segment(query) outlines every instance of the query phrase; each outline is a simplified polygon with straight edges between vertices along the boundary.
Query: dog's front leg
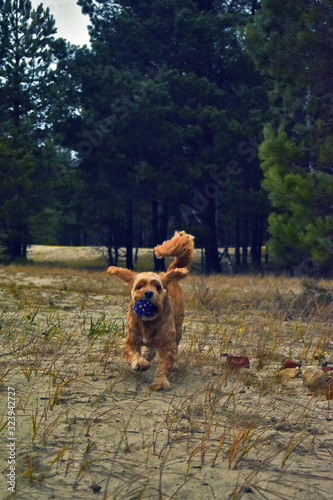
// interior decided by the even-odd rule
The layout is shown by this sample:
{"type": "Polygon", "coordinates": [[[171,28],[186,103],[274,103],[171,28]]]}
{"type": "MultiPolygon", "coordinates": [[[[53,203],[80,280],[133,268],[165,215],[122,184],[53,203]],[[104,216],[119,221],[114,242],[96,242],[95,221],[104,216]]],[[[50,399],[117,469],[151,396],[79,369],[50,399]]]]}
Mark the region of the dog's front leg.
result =
{"type": "Polygon", "coordinates": [[[137,371],[144,371],[148,369],[151,364],[145,358],[141,356],[141,344],[134,339],[129,335],[126,339],[123,349],[123,355],[127,362],[130,363],[132,370],[137,371]]]}
{"type": "Polygon", "coordinates": [[[168,379],[174,365],[176,359],[177,351],[177,346],[176,342],[172,343],[169,343],[166,345],[157,349],[159,356],[159,361],[157,369],[154,380],[150,386],[153,390],[166,390],[170,388],[170,383],[168,379]]]}
{"type": "Polygon", "coordinates": [[[151,362],[155,357],[156,353],[156,349],[152,348],[144,347],[143,350],[142,355],[147,361],[151,362]]]}

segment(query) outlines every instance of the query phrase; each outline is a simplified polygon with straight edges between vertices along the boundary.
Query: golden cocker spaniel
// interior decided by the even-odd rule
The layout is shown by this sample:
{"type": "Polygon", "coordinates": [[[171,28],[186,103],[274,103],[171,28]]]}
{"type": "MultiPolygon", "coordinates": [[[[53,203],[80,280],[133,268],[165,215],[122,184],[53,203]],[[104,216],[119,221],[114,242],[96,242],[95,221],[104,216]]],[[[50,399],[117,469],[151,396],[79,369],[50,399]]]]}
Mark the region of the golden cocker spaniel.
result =
{"type": "Polygon", "coordinates": [[[193,258],[194,250],[194,237],[183,232],[175,232],[173,238],[154,248],[155,255],[159,258],[174,256],[175,258],[166,271],[161,273],[149,272],[136,273],[128,269],[111,266],[107,271],[124,281],[130,286],[130,302],[125,333],[126,337],[123,352],[125,359],[130,363],[133,370],[138,371],[143,371],[148,369],[157,352],[159,356],[159,361],[154,380],[150,387],[154,389],[170,389],[169,377],[175,362],[178,346],[181,339],[184,316],[184,308],[181,288],[177,282],[187,276],[193,258]]]}

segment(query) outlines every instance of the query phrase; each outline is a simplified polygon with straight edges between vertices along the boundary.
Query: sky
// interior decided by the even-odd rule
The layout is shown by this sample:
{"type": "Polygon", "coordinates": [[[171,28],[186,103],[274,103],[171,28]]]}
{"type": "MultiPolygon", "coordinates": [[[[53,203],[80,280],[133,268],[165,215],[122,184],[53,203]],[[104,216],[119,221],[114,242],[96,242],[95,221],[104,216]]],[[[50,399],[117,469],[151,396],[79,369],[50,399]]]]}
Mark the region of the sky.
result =
{"type": "Polygon", "coordinates": [[[58,30],[56,36],[61,37],[74,44],[79,45],[89,44],[89,37],[87,27],[89,23],[89,16],[82,14],[81,9],[76,3],[77,0],[31,0],[32,6],[35,9],[41,2],[45,8],[48,7],[55,20],[57,29],[58,30]]]}

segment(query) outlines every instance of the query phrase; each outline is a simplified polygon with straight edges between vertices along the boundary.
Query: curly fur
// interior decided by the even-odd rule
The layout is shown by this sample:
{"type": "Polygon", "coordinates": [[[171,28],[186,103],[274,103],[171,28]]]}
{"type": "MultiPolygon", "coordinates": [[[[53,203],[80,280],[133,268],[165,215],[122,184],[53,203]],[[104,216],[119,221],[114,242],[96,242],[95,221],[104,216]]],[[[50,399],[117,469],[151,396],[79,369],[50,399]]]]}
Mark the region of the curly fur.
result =
{"type": "Polygon", "coordinates": [[[175,258],[168,268],[167,272],[157,274],[153,272],[136,273],[128,269],[110,266],[107,271],[129,284],[131,296],[127,318],[126,338],[123,350],[124,357],[130,364],[133,370],[143,371],[148,369],[157,352],[159,356],[159,361],[154,380],[150,387],[154,389],[170,389],[169,377],[176,360],[178,346],[181,339],[184,316],[184,308],[181,289],[177,282],[187,276],[193,258],[194,250],[194,237],[183,232],[175,232],[173,238],[156,247],[154,251],[158,258],[174,256],[175,258]],[[139,317],[133,312],[133,304],[138,300],[149,300],[156,307],[156,315],[139,317]]]}

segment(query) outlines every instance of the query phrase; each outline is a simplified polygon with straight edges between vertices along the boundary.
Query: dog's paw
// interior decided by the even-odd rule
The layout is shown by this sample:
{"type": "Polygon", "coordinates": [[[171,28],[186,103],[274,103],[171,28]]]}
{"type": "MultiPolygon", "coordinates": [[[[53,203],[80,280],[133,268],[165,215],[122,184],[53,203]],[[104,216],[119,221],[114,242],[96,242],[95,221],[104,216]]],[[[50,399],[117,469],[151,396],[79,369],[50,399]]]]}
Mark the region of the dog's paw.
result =
{"type": "Polygon", "coordinates": [[[142,355],[146,360],[150,362],[154,359],[156,354],[156,350],[155,349],[151,349],[145,348],[142,351],[142,355]]]}
{"type": "Polygon", "coordinates": [[[169,390],[170,388],[170,384],[167,378],[168,377],[162,376],[157,378],[150,384],[150,388],[153,390],[169,390]]]}
{"type": "Polygon", "coordinates": [[[150,366],[150,364],[147,360],[142,357],[139,358],[131,363],[131,367],[133,371],[143,371],[147,370],[150,366]]]}

